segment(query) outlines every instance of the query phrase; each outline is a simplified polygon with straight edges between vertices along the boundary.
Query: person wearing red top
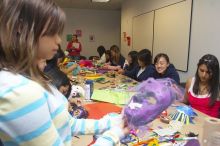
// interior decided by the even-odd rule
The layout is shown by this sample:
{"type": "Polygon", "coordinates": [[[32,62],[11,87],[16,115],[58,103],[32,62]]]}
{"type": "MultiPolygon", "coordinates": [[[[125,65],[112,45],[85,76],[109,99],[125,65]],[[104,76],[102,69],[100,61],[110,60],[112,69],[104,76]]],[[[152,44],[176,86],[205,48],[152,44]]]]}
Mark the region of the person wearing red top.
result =
{"type": "Polygon", "coordinates": [[[72,40],[73,41],[68,42],[67,47],[67,49],[65,49],[69,52],[68,56],[72,57],[70,58],[74,60],[79,60],[80,58],[80,53],[82,49],[81,43],[78,41],[77,36],[78,35],[73,35],[72,40]]]}
{"type": "Polygon", "coordinates": [[[208,54],[202,57],[199,61],[196,72],[195,77],[188,79],[186,83],[186,90],[185,94],[184,103],[187,104],[191,105],[191,107],[212,117],[220,118],[220,108],[219,87],[219,63],[216,57],[212,55],[208,54]]]}

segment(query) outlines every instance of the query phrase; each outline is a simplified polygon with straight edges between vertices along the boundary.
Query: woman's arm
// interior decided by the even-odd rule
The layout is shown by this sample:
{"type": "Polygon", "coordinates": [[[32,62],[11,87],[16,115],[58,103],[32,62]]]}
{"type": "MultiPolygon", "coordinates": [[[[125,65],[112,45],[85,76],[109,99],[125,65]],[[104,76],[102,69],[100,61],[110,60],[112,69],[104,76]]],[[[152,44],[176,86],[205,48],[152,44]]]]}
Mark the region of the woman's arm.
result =
{"type": "Polygon", "coordinates": [[[187,80],[185,88],[185,91],[183,103],[188,104],[189,104],[188,97],[188,92],[191,84],[192,78],[191,78],[187,80]]]}
{"type": "Polygon", "coordinates": [[[123,137],[125,132],[121,129],[123,128],[116,127],[114,128],[109,130],[105,132],[103,132],[105,133],[101,135],[92,146],[114,146],[118,144],[120,140],[120,138],[122,138],[123,137]]]}
{"type": "Polygon", "coordinates": [[[137,65],[136,67],[129,71],[126,71],[122,74],[129,77],[133,79],[136,79],[136,76],[139,70],[139,68],[137,65]]]}
{"type": "Polygon", "coordinates": [[[71,118],[71,128],[73,137],[75,135],[93,134],[100,134],[114,127],[118,127],[122,125],[123,122],[122,117],[121,115],[114,113],[112,113],[105,116],[99,120],[87,119],[76,119],[72,117],[71,118]]]}

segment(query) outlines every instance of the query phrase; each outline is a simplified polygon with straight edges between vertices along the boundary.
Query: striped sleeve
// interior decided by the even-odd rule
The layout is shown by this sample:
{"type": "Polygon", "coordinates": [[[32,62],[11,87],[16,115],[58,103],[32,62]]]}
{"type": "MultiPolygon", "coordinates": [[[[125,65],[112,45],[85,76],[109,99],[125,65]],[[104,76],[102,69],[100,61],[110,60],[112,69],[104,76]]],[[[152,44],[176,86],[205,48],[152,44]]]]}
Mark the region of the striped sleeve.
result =
{"type": "Polygon", "coordinates": [[[120,137],[121,139],[124,135],[124,134],[121,128],[117,127],[115,127],[105,132],[104,133],[102,136],[100,136],[92,146],[112,146],[121,145],[119,144],[120,142],[120,137]]]}
{"type": "Polygon", "coordinates": [[[1,102],[0,111],[0,136],[5,146],[15,145],[32,146],[38,145],[42,146],[55,145],[62,145],[62,141],[58,133],[56,128],[53,123],[48,107],[47,103],[48,93],[40,86],[35,83],[23,78],[21,81],[22,84],[17,84],[17,86],[12,86],[0,91],[0,104],[1,102]]]}
{"type": "Polygon", "coordinates": [[[112,113],[105,116],[99,120],[87,119],[78,119],[72,118],[71,121],[71,129],[73,137],[75,135],[93,134],[100,134],[107,130],[108,130],[113,127],[121,125],[122,121],[122,116],[118,114],[114,113],[112,113]]]}

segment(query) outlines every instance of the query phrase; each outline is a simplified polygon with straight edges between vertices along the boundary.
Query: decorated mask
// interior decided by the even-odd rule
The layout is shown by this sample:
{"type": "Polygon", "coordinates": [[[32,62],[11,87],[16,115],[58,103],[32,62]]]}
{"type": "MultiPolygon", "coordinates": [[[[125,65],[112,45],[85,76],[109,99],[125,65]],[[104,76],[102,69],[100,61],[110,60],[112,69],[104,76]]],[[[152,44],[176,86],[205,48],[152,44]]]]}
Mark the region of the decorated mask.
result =
{"type": "Polygon", "coordinates": [[[145,125],[152,121],[159,116],[162,112],[168,108],[177,97],[181,93],[177,93],[177,87],[176,85],[174,89],[175,82],[169,78],[161,79],[156,80],[152,78],[149,78],[149,79],[141,83],[135,88],[136,94],[132,96],[132,97],[127,105],[124,109],[124,116],[127,121],[129,126],[133,128],[137,128],[145,125]]]}

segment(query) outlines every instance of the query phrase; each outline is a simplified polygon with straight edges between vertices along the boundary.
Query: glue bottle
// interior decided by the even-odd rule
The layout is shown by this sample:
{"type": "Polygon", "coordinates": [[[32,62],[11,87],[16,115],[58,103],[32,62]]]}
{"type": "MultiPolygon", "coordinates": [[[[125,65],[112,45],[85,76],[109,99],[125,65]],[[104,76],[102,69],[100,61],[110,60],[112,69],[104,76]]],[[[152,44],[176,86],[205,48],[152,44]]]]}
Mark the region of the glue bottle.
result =
{"type": "Polygon", "coordinates": [[[91,100],[91,98],[93,91],[93,81],[91,80],[86,80],[84,90],[85,88],[85,100],[91,100]]]}

